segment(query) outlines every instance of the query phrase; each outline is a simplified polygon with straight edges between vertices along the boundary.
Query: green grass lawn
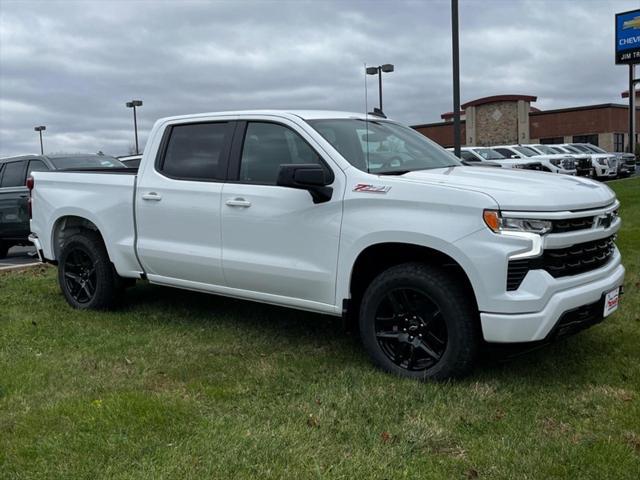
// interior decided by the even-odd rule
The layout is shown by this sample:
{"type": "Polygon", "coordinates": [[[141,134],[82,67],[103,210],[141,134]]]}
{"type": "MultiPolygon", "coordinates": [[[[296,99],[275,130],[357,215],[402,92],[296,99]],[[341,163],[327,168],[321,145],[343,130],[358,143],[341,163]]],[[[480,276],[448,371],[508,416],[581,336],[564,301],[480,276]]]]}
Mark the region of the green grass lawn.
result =
{"type": "Polygon", "coordinates": [[[626,292],[619,311],[598,326],[546,348],[508,362],[484,360],[469,379],[448,384],[425,384],[392,377],[373,368],[355,337],[342,333],[340,319],[143,284],[129,291],[125,309],[107,313],[73,311],[59,293],[54,269],[43,267],[19,273],[0,274],[0,478],[138,479],[179,478],[261,479],[282,478],[400,479],[405,478],[549,478],[638,479],[640,468],[640,178],[610,182],[622,202],[623,227],[618,240],[627,269],[626,292]]]}

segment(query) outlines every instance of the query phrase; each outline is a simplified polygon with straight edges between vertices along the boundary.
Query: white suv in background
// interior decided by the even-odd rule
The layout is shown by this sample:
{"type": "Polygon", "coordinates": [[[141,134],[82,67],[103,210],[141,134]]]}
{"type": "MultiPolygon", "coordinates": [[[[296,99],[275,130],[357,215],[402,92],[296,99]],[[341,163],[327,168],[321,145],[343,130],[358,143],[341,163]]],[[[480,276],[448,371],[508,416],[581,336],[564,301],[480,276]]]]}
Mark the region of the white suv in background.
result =
{"type": "Polygon", "coordinates": [[[515,158],[527,159],[540,162],[544,170],[548,172],[571,175],[576,175],[575,160],[570,156],[565,154],[541,155],[533,149],[520,145],[504,145],[491,147],[508,158],[516,159],[515,158]]]}
{"type": "MultiPolygon", "coordinates": [[[[461,147],[461,159],[470,162],[477,162],[485,164],[497,165],[504,168],[513,168],[529,170],[542,170],[542,165],[538,162],[518,158],[514,159],[506,157],[493,149],[489,147],[461,147]]],[[[453,149],[449,149],[448,150],[453,151],[453,149]]]]}
{"type": "Polygon", "coordinates": [[[576,172],[577,176],[585,176],[589,177],[593,176],[593,168],[590,154],[582,153],[570,153],[558,149],[554,149],[553,146],[540,144],[528,144],[527,147],[542,155],[548,155],[567,154],[573,158],[575,162],[576,172]]]}
{"type": "Polygon", "coordinates": [[[616,156],[612,154],[591,152],[590,150],[577,144],[561,144],[559,145],[555,145],[565,149],[573,153],[585,153],[589,152],[592,160],[592,165],[594,169],[594,177],[600,179],[611,178],[617,176],[617,160],[616,156]]]}

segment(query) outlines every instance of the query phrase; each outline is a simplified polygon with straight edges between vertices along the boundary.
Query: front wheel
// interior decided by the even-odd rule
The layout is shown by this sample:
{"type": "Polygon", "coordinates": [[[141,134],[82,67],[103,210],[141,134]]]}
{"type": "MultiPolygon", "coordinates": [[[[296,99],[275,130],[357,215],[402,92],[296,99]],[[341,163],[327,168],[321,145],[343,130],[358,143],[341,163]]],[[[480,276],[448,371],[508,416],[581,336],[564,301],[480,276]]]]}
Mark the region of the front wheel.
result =
{"type": "Polygon", "coordinates": [[[451,274],[442,269],[419,263],[406,263],[388,269],[375,278],[364,294],[360,314],[360,330],[362,342],[373,361],[384,370],[401,376],[424,380],[441,380],[465,375],[470,371],[476,356],[480,338],[478,314],[470,295],[451,274]]]}
{"type": "Polygon", "coordinates": [[[72,307],[80,309],[105,309],[114,306],[120,294],[119,279],[112,265],[101,237],[93,231],[85,231],[72,236],[65,242],[59,258],[58,273],[58,279],[64,297],[72,307]]]}

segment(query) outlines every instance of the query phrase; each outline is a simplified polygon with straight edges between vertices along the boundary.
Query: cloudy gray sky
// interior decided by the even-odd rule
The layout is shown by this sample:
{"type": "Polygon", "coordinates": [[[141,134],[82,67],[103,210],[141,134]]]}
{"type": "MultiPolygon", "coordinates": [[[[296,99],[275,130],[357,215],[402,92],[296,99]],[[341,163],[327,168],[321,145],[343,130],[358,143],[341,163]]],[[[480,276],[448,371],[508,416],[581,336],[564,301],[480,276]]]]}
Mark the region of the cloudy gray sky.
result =
{"type": "MultiPolygon", "coordinates": [[[[450,1],[248,1],[132,0],[58,1],[0,0],[0,156],[37,152],[38,146],[34,125],[46,124],[45,150],[51,152],[98,152],[117,155],[126,154],[133,142],[131,111],[123,104],[135,97],[145,101],[139,115],[142,146],[154,121],[162,116],[231,109],[276,108],[314,108],[364,111],[363,64],[395,63],[396,71],[384,77],[385,113],[408,124],[439,121],[442,112],[451,110],[450,1]]],[[[497,0],[460,0],[462,101],[495,94],[514,93],[538,95],[537,107],[544,109],[595,103],[622,102],[620,92],[626,88],[628,69],[613,64],[614,13],[640,7],[640,1],[572,0],[539,1],[497,0]]],[[[377,84],[369,76],[369,107],[377,103],[377,84]]]]}

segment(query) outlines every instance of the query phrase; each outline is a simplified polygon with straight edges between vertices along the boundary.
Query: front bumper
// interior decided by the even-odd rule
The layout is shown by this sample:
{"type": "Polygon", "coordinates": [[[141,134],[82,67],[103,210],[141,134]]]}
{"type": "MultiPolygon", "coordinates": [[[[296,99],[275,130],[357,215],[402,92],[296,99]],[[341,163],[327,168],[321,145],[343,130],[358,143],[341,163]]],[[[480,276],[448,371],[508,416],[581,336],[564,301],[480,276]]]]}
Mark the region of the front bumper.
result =
{"type": "MultiPolygon", "coordinates": [[[[598,280],[574,287],[567,290],[559,291],[552,295],[546,305],[542,310],[535,312],[515,314],[490,313],[484,312],[480,314],[482,328],[484,339],[489,342],[511,343],[522,342],[530,342],[544,340],[552,331],[563,315],[568,312],[599,301],[604,293],[623,285],[625,270],[620,262],[619,256],[602,269],[611,270],[611,273],[598,280]],[[615,268],[610,268],[613,263],[615,268]]],[[[555,281],[549,275],[548,282],[555,281]]]]}

